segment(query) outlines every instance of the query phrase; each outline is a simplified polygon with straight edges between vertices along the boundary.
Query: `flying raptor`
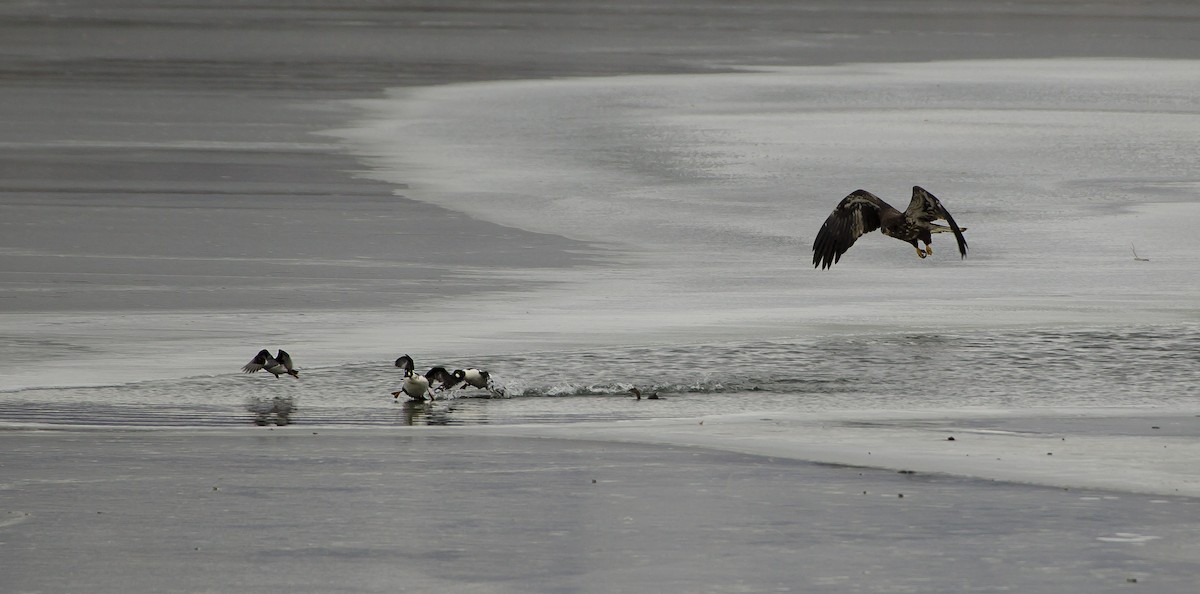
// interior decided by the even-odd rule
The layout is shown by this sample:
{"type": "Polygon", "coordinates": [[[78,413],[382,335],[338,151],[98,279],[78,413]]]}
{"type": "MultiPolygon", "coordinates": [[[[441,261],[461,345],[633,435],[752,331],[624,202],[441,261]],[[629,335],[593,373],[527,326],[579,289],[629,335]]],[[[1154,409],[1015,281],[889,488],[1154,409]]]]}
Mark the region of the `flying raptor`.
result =
{"type": "Polygon", "coordinates": [[[969,247],[962,233],[967,228],[958,226],[951,215],[934,195],[919,186],[914,186],[911,201],[906,210],[901,212],[870,192],[860,189],[853,192],[844,198],[828,217],[817,234],[813,247],[813,266],[825,269],[837,262],[859,237],[878,228],[883,234],[911,244],[921,259],[933,254],[931,239],[932,233],[953,232],[960,254],[964,259],[969,247]],[[945,220],[949,226],[934,224],[938,220],[945,220]],[[923,250],[918,244],[918,240],[926,244],[923,250]]]}

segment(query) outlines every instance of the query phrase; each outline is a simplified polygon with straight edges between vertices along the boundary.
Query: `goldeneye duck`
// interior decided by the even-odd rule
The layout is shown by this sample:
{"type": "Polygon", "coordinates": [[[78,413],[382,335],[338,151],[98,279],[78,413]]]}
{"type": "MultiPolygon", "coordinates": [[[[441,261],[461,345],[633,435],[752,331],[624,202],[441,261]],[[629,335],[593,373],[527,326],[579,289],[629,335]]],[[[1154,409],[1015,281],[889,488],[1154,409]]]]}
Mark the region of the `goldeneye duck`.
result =
{"type": "Polygon", "coordinates": [[[286,373],[287,374],[298,378],[298,372],[294,367],[291,356],[285,351],[280,348],[276,356],[272,357],[268,350],[263,349],[248,363],[242,367],[242,371],[246,373],[254,373],[263,369],[273,374],[277,378],[286,373]]]}
{"type": "Polygon", "coordinates": [[[430,383],[427,378],[410,370],[406,370],[404,381],[400,390],[391,394],[396,398],[403,394],[414,400],[420,401],[424,401],[428,395],[429,400],[435,399],[430,389],[430,383]]]}
{"type": "MultiPolygon", "coordinates": [[[[424,378],[428,381],[431,387],[436,383],[438,390],[445,390],[451,388],[460,381],[444,367],[440,366],[436,366],[431,368],[424,374],[424,378]]],[[[411,374],[415,373],[415,366],[414,361],[409,355],[405,354],[395,360],[395,366],[404,370],[406,377],[411,374]]]]}
{"type": "Polygon", "coordinates": [[[473,368],[464,369],[459,369],[454,371],[453,376],[459,381],[476,388],[485,389],[489,388],[490,378],[489,372],[473,368]]]}

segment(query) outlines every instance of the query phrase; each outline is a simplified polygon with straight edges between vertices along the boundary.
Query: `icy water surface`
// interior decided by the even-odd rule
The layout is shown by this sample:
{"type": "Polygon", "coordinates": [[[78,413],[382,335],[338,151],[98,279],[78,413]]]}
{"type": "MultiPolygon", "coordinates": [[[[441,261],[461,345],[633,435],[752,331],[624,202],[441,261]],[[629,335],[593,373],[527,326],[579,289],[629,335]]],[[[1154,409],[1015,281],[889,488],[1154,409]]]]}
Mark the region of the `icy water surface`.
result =
{"type": "Polygon", "coordinates": [[[178,425],[186,426],[239,425],[253,421],[247,405],[282,397],[296,403],[293,423],[352,426],[509,424],[690,417],[752,411],[908,410],[972,407],[1013,409],[1062,406],[1171,407],[1195,405],[1200,383],[1196,357],[1200,350],[1200,327],[1189,324],[1172,326],[880,334],[868,333],[812,339],[627,347],[480,357],[467,361],[426,358],[414,352],[420,366],[477,366],[491,370],[503,396],[473,389],[458,390],[431,404],[396,403],[389,393],[399,388],[401,374],[389,360],[305,369],[298,380],[236,373],[91,387],[25,389],[0,393],[0,421],[11,424],[178,425]],[[658,392],[662,399],[635,401],[627,391],[634,385],[646,393],[658,392]]]}

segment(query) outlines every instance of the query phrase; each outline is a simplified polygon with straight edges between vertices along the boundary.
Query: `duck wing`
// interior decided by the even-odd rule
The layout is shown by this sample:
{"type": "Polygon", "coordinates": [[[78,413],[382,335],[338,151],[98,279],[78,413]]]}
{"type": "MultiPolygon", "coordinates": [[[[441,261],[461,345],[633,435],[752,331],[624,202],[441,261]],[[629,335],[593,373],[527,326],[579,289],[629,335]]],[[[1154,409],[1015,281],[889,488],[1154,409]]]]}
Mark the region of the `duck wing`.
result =
{"type": "Polygon", "coordinates": [[[395,366],[403,369],[407,373],[413,371],[415,367],[413,359],[409,355],[405,354],[395,360],[395,366]]]}
{"type": "Polygon", "coordinates": [[[274,364],[275,361],[267,350],[263,349],[248,363],[241,368],[244,373],[253,373],[274,364]]]}
{"type": "Polygon", "coordinates": [[[439,366],[431,368],[425,375],[425,378],[429,381],[431,385],[436,381],[440,385],[441,389],[447,389],[458,383],[458,379],[444,367],[439,366]]]}
{"type": "Polygon", "coordinates": [[[294,367],[292,359],[289,353],[281,349],[280,349],[275,357],[278,362],[281,363],[288,372],[294,371],[294,367]]]}

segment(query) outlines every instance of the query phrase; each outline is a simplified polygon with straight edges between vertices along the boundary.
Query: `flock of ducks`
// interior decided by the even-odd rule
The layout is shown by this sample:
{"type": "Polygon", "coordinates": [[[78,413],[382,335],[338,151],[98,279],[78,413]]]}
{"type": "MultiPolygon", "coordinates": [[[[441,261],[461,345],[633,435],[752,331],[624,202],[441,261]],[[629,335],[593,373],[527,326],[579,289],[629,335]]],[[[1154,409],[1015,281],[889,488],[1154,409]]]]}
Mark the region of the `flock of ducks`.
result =
{"type": "MultiPolygon", "coordinates": [[[[397,402],[402,395],[407,397],[409,402],[435,401],[437,394],[456,388],[469,386],[503,396],[505,388],[494,384],[489,372],[476,368],[456,369],[452,372],[442,366],[434,366],[423,374],[416,372],[413,357],[405,354],[395,360],[394,366],[403,370],[403,381],[400,389],[391,393],[397,402]]],[[[298,379],[299,373],[290,354],[279,348],[274,356],[267,349],[258,352],[253,359],[240,369],[245,373],[250,374],[264,370],[278,378],[286,374],[298,379]]],[[[295,403],[289,398],[277,396],[269,400],[252,403],[251,411],[256,413],[256,423],[260,425],[268,424],[271,415],[275,415],[277,425],[287,425],[295,403]]],[[[626,391],[639,401],[645,398],[649,400],[666,399],[655,392],[644,394],[635,387],[626,391]]]]}
{"type": "MultiPolygon", "coordinates": [[[[402,394],[414,401],[435,400],[435,393],[449,390],[457,386],[469,386],[502,394],[502,390],[493,385],[489,372],[475,368],[457,369],[452,372],[441,366],[433,367],[423,374],[416,374],[414,360],[407,353],[395,360],[395,366],[402,369],[404,373],[401,389],[391,394],[398,400],[402,394]]],[[[278,378],[285,374],[298,378],[299,374],[289,353],[280,348],[273,357],[269,350],[263,349],[248,363],[240,369],[245,373],[255,373],[263,369],[278,378]]]]}
{"type": "MultiPolygon", "coordinates": [[[[395,360],[395,366],[404,370],[404,378],[400,390],[391,393],[398,402],[401,395],[407,396],[410,402],[434,401],[436,394],[453,388],[469,386],[486,390],[497,395],[504,395],[504,387],[494,385],[488,372],[477,368],[457,369],[452,372],[441,366],[432,367],[424,375],[416,373],[413,359],[406,354],[395,360]]],[[[255,425],[275,424],[281,426],[290,424],[290,417],[295,408],[293,397],[275,396],[268,399],[253,399],[247,409],[255,414],[255,425]]],[[[290,354],[280,348],[273,357],[269,350],[264,349],[240,369],[245,373],[250,374],[264,370],[278,378],[284,375],[300,378],[290,354]]]]}
{"type": "Polygon", "coordinates": [[[413,359],[405,353],[394,362],[396,367],[403,369],[404,379],[401,389],[391,394],[398,400],[402,394],[415,401],[435,400],[434,393],[451,389],[460,384],[496,392],[491,380],[489,372],[475,368],[457,369],[451,373],[443,366],[432,367],[424,375],[416,373],[413,359]]]}

